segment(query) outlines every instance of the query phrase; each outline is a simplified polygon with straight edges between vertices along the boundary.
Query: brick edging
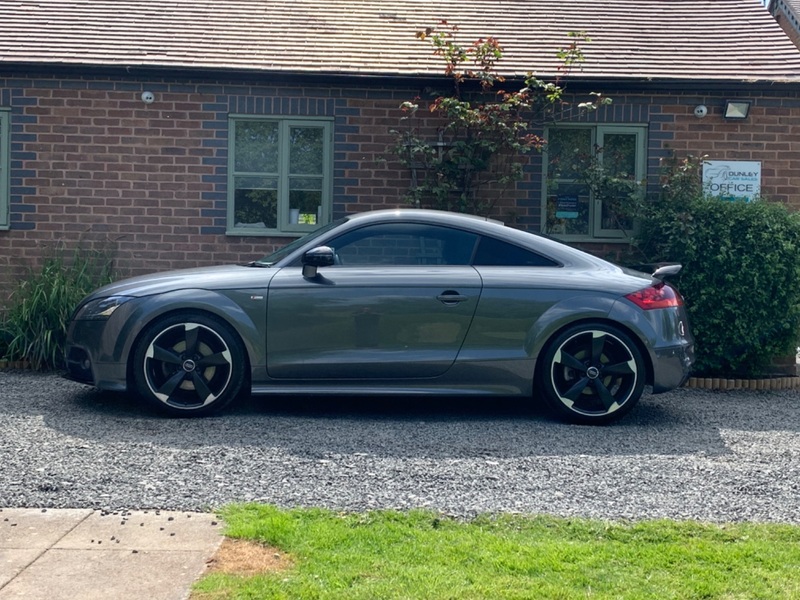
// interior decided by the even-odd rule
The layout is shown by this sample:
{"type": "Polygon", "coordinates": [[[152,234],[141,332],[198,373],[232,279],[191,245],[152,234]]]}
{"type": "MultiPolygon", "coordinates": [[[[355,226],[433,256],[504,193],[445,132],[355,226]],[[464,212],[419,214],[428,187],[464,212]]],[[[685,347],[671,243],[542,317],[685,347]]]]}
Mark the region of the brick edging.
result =
{"type": "Polygon", "coordinates": [[[800,388],[800,377],[791,376],[760,379],[741,379],[707,378],[691,377],[683,387],[688,388],[716,390],[775,390],[796,389],[800,388]]]}
{"type": "Polygon", "coordinates": [[[29,361],[18,361],[0,360],[0,370],[29,370],[33,367],[29,361]]]}

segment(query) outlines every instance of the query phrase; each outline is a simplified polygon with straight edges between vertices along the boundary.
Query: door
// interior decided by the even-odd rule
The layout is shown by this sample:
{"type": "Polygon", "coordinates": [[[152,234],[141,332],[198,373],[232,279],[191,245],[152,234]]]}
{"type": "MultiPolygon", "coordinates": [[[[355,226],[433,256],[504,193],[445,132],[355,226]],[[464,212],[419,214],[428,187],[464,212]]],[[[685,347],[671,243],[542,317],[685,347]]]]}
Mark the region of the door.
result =
{"type": "Polygon", "coordinates": [[[481,294],[481,278],[469,263],[478,238],[474,234],[444,227],[405,223],[369,225],[327,242],[337,254],[337,265],[320,269],[318,278],[304,279],[300,267],[285,267],[272,279],[269,290],[267,324],[267,365],[270,377],[300,379],[395,379],[435,377],[444,373],[454,362],[469,329],[481,294]]]}

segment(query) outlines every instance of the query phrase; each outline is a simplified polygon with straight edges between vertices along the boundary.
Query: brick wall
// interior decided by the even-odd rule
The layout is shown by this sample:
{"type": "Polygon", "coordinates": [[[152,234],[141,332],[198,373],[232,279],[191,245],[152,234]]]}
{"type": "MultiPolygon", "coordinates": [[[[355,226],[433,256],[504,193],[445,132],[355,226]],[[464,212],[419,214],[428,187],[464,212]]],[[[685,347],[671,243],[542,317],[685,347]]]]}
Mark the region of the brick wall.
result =
{"type": "MultiPolygon", "coordinates": [[[[762,166],[761,194],[771,201],[781,202],[800,211],[800,105],[800,92],[750,92],[739,90],[704,94],[676,93],[667,95],[609,94],[615,99],[611,106],[588,115],[583,119],[606,123],[642,123],[648,125],[648,185],[651,192],[658,193],[659,174],[663,160],[671,156],[707,156],[709,160],[727,160],[760,161],[762,166]],[[722,117],[725,99],[744,99],[752,101],[749,117],[743,121],[726,120],[722,117]],[[699,105],[707,106],[708,113],[703,119],[694,116],[694,108],[699,105]]],[[[606,242],[576,244],[584,249],[604,258],[617,258],[626,251],[624,246],[606,242]]]]}
{"type": "Polygon", "coordinates": [[[702,120],[694,116],[692,102],[665,106],[664,110],[673,116],[668,128],[674,132],[674,138],[666,142],[664,146],[680,154],[708,155],[710,159],[726,160],[760,161],[762,165],[762,193],[771,200],[781,202],[800,210],[800,129],[800,99],[796,97],[780,97],[776,95],[752,94],[743,97],[753,101],[748,118],[744,121],[727,121],[722,118],[722,107],[725,99],[725,95],[698,97],[698,103],[706,104],[709,108],[709,115],[702,120]]]}
{"type": "MultiPolygon", "coordinates": [[[[287,238],[225,236],[228,129],[228,114],[324,116],[334,118],[334,216],[400,204],[411,179],[388,151],[394,139],[389,130],[398,126],[400,102],[416,96],[420,90],[250,85],[225,82],[115,81],[99,79],[4,78],[0,74],[0,106],[11,108],[11,230],[0,232],[0,291],[7,294],[27,267],[36,265],[48,247],[111,241],[116,247],[117,264],[126,275],[180,267],[251,260],[285,243],[287,238]],[[155,92],[156,101],[148,106],[139,97],[144,89],[155,92]]],[[[614,104],[585,118],[601,122],[649,124],[649,176],[657,176],[659,160],[671,152],[709,155],[713,159],[762,160],[764,194],[800,209],[800,140],[800,102],[796,94],[747,94],[754,103],[749,120],[740,123],[724,121],[720,115],[726,94],[613,94],[614,104]],[[710,114],[702,120],[692,115],[696,104],[707,104],[710,114]]],[[[541,158],[534,153],[525,180],[498,213],[521,226],[537,230],[540,222],[541,158]]],[[[613,253],[613,246],[589,244],[585,247],[602,255],[613,253]]]]}
{"type": "Polygon", "coordinates": [[[288,242],[287,238],[225,236],[228,114],[327,116],[335,118],[334,164],[336,215],[402,203],[403,175],[386,162],[391,114],[411,92],[373,91],[369,101],[364,90],[323,89],[311,90],[300,87],[264,87],[223,84],[202,84],[41,79],[0,79],[0,106],[11,107],[11,230],[0,232],[0,291],[7,295],[27,268],[34,266],[56,245],[71,251],[78,243],[114,245],[118,265],[126,275],[166,269],[253,260],[288,242]],[[146,105],[139,97],[144,89],[155,92],[156,101],[146,105]]]}
{"type": "Polygon", "coordinates": [[[353,213],[403,205],[403,194],[409,187],[409,174],[403,171],[389,150],[394,145],[394,137],[390,131],[398,127],[399,104],[414,94],[410,92],[393,94],[387,91],[373,93],[373,98],[366,98],[363,90],[359,95],[353,89],[350,93],[357,97],[338,100],[335,123],[335,132],[334,215],[338,217],[353,213]]]}

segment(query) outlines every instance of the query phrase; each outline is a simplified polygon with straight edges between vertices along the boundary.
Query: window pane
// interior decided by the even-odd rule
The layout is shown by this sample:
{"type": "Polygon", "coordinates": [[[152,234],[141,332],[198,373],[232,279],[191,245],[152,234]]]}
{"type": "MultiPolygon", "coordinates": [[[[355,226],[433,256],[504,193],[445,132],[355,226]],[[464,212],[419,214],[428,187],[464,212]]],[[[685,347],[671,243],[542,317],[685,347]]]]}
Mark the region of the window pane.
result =
{"type": "Polygon", "coordinates": [[[234,214],[235,226],[240,227],[267,228],[276,228],[277,222],[278,187],[276,178],[241,177],[235,177],[234,214]]]}
{"type": "Polygon", "coordinates": [[[554,128],[549,131],[547,147],[548,159],[548,179],[577,179],[585,168],[586,162],[590,157],[592,152],[591,144],[592,132],[589,128],[554,128]]]}
{"type": "Polygon", "coordinates": [[[317,224],[320,220],[321,214],[322,192],[322,180],[317,178],[292,178],[289,185],[290,189],[289,195],[290,207],[290,224],[317,224]]]}
{"type": "Polygon", "coordinates": [[[309,177],[294,177],[290,179],[290,190],[322,190],[322,179],[309,177]]]}
{"type": "Polygon", "coordinates": [[[477,266],[557,266],[557,263],[534,252],[490,237],[483,237],[480,242],[473,264],[477,266]]]}
{"type": "Polygon", "coordinates": [[[550,187],[548,195],[545,232],[550,234],[563,235],[588,235],[590,218],[590,197],[588,185],[580,184],[561,184],[550,187]]]}
{"type": "MultiPolygon", "coordinates": [[[[610,176],[620,180],[636,181],[636,167],[637,135],[632,133],[607,133],[603,136],[602,151],[603,167],[610,176]]],[[[605,230],[629,230],[633,228],[633,220],[627,214],[626,206],[629,202],[629,189],[622,183],[615,188],[610,186],[600,198],[602,203],[600,227],[605,230]]]]}
{"type": "Polygon", "coordinates": [[[602,221],[601,224],[602,229],[610,229],[629,230],[633,229],[633,219],[618,210],[614,210],[615,207],[606,202],[603,202],[601,216],[602,221]]]}
{"type": "Polygon", "coordinates": [[[334,248],[343,266],[354,265],[468,265],[478,237],[474,234],[453,229],[422,225],[394,224],[366,227],[344,235],[331,241],[329,245],[334,248]]]}
{"type": "Polygon", "coordinates": [[[635,177],[636,171],[636,160],[637,136],[634,134],[610,134],[606,133],[603,138],[603,166],[610,175],[618,177],[635,177]]]}
{"type": "Polygon", "coordinates": [[[322,175],[323,170],[323,129],[318,127],[290,127],[290,175],[304,174],[322,175]]]}
{"type": "Polygon", "coordinates": [[[278,173],[278,149],[279,127],[277,122],[263,121],[241,121],[236,123],[235,130],[235,171],[241,173],[278,173]]]}

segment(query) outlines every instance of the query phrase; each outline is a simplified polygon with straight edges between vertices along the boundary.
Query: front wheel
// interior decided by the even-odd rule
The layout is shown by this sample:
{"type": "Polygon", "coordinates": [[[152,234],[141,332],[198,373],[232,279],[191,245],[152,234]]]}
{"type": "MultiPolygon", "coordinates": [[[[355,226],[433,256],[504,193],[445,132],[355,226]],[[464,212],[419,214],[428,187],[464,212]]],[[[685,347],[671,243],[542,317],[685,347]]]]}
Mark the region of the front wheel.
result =
{"type": "Polygon", "coordinates": [[[601,324],[582,324],[567,329],[552,340],[543,353],[539,379],[539,383],[548,404],[560,418],[574,423],[591,424],[602,424],[618,419],[630,411],[639,400],[643,392],[645,383],[645,365],[640,350],[625,333],[612,326],[601,324]]]}
{"type": "Polygon", "coordinates": [[[173,416],[202,416],[222,409],[239,395],[245,379],[245,358],[239,338],[225,325],[216,319],[200,314],[179,314],[159,320],[146,329],[136,348],[132,365],[134,382],[138,394],[158,410],[173,416]]]}

